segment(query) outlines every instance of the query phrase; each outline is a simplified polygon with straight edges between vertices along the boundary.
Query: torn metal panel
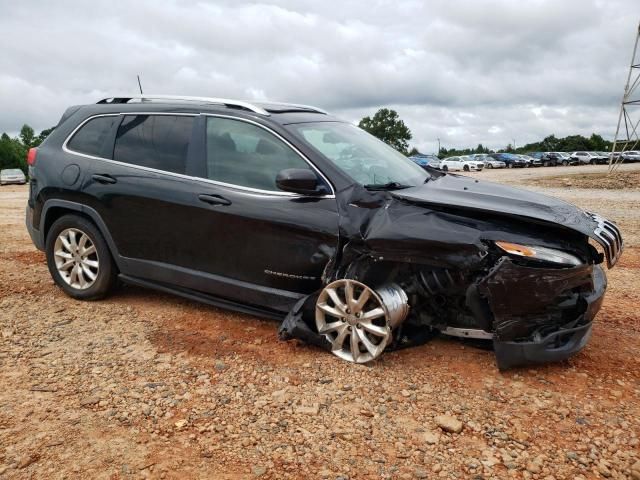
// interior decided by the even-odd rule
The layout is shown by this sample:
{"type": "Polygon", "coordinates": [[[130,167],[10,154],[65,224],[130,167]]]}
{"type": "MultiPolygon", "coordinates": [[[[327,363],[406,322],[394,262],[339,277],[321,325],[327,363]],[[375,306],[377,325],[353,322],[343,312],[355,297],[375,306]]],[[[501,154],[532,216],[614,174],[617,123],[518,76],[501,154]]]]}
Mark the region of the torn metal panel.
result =
{"type": "MultiPolygon", "coordinates": [[[[619,256],[623,244],[618,230],[586,213],[574,206],[551,197],[454,175],[435,174],[424,186],[390,191],[370,191],[356,184],[336,193],[339,216],[339,246],[327,264],[322,278],[324,286],[337,279],[350,278],[376,288],[392,282],[406,293],[410,307],[408,318],[394,331],[394,341],[387,349],[422,343],[440,332],[478,331],[483,338],[493,338],[499,368],[565,358],[584,346],[590,334],[591,321],[600,306],[606,285],[600,263],[603,257],[588,244],[587,236],[602,242],[595,230],[607,228],[605,239],[614,236],[606,256],[612,266],[619,256]],[[581,261],[582,265],[569,268],[509,256],[495,246],[494,240],[533,245],[569,252],[581,261]]],[[[279,332],[282,339],[298,338],[331,350],[331,339],[319,333],[314,321],[314,312],[320,289],[298,302],[281,325],[279,332]]]]}

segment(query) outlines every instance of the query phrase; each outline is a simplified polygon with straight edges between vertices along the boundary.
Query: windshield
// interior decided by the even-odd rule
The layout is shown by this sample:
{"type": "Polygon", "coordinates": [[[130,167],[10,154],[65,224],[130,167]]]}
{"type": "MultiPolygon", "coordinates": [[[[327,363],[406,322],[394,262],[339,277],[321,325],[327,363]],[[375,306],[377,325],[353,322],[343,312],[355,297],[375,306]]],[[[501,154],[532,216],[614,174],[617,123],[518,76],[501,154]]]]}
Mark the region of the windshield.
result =
{"type": "Polygon", "coordinates": [[[23,173],[22,170],[18,169],[6,169],[1,171],[3,172],[1,173],[8,175],[20,175],[23,173]]]}
{"type": "Polygon", "coordinates": [[[419,166],[394,149],[370,134],[351,124],[336,122],[320,122],[289,125],[289,128],[294,130],[317,151],[333,163],[357,183],[366,186],[387,186],[391,189],[420,185],[430,178],[429,174],[419,166]]]}

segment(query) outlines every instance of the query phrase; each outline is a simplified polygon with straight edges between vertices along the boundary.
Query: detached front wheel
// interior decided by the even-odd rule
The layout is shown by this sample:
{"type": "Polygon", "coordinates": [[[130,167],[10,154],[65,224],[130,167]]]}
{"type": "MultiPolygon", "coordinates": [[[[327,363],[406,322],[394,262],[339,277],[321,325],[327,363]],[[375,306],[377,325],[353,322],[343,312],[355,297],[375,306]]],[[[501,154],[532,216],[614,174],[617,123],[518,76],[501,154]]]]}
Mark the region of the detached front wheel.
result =
{"type": "Polygon", "coordinates": [[[102,298],[107,295],[116,283],[117,270],[110,251],[102,235],[95,225],[84,217],[73,215],[65,215],[54,222],[47,235],[45,248],[48,267],[54,281],[61,288],[71,297],[84,300],[92,300],[102,298]]]}
{"type": "Polygon", "coordinates": [[[330,343],[332,353],[345,360],[356,363],[365,363],[378,358],[392,341],[393,331],[406,317],[409,308],[406,295],[402,289],[396,285],[389,285],[376,291],[362,283],[351,279],[340,279],[329,284],[321,291],[316,304],[315,321],[318,332],[330,343]]]}

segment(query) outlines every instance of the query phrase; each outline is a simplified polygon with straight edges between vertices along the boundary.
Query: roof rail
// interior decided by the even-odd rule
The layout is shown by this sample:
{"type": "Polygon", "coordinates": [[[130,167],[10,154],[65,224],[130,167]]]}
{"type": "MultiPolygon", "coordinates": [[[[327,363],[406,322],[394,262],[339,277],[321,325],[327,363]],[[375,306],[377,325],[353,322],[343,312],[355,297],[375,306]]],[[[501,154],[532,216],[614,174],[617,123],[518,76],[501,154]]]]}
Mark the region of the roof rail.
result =
{"type": "Polygon", "coordinates": [[[258,102],[259,104],[268,106],[266,107],[272,106],[278,106],[298,108],[307,110],[328,115],[328,112],[324,110],[314,106],[307,105],[281,102],[276,102],[267,101],[263,102],[258,102]]]}
{"type": "Polygon", "coordinates": [[[141,102],[159,100],[180,101],[206,103],[219,104],[232,107],[239,107],[261,115],[270,116],[269,112],[263,108],[249,102],[230,99],[206,97],[188,96],[160,95],[131,95],[133,96],[111,97],[102,99],[96,104],[118,104],[127,103],[131,100],[140,100],[141,102]]]}

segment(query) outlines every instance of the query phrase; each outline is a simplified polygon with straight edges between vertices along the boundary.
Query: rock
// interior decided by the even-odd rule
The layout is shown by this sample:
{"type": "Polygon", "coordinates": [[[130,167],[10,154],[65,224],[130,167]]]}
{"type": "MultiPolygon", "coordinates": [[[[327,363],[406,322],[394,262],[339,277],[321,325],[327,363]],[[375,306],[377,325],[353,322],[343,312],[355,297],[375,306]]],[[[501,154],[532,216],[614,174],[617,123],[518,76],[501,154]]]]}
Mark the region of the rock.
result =
{"type": "Polygon", "coordinates": [[[318,415],[319,411],[319,405],[318,403],[314,403],[310,405],[299,405],[295,407],[295,413],[307,415],[318,415]]]}
{"type": "Polygon", "coordinates": [[[175,424],[174,424],[176,428],[181,429],[185,427],[187,425],[188,421],[184,419],[183,419],[176,421],[175,424]]]}
{"type": "Polygon", "coordinates": [[[433,465],[432,470],[433,473],[438,473],[442,471],[442,466],[439,464],[437,463],[433,465]]]}
{"type": "Polygon", "coordinates": [[[526,470],[531,473],[536,474],[541,472],[542,471],[543,461],[542,457],[537,457],[532,460],[526,463],[526,470]]]}
{"type": "Polygon", "coordinates": [[[216,371],[221,372],[225,370],[227,368],[224,362],[220,360],[216,360],[214,364],[214,368],[216,371]]]}
{"type": "Polygon", "coordinates": [[[598,466],[598,471],[603,477],[608,478],[611,476],[611,473],[609,469],[605,464],[601,462],[598,466]]]}
{"type": "Polygon", "coordinates": [[[23,469],[34,463],[39,459],[39,455],[37,454],[31,454],[33,455],[26,456],[22,458],[19,462],[17,466],[18,469],[23,469]]]}
{"type": "Polygon", "coordinates": [[[434,445],[438,443],[439,441],[439,435],[436,434],[432,432],[424,432],[422,435],[422,440],[423,438],[424,442],[430,445],[434,445]]]}
{"type": "Polygon", "coordinates": [[[100,401],[100,397],[98,396],[89,396],[91,397],[86,397],[80,401],[80,405],[83,407],[94,405],[99,403],[100,401]]]}
{"type": "Polygon", "coordinates": [[[448,415],[440,415],[434,418],[436,423],[442,430],[451,433],[460,433],[463,428],[463,423],[456,418],[452,416],[448,415]]]}
{"type": "Polygon", "coordinates": [[[259,477],[263,475],[267,472],[267,468],[263,466],[258,465],[254,465],[252,468],[252,472],[255,477],[259,477]]]}
{"type": "Polygon", "coordinates": [[[426,479],[428,478],[428,474],[427,471],[422,468],[419,467],[415,469],[414,474],[415,478],[422,479],[426,479]]]}
{"type": "Polygon", "coordinates": [[[633,480],[640,480],[640,460],[637,460],[631,467],[631,476],[633,480]]]}

